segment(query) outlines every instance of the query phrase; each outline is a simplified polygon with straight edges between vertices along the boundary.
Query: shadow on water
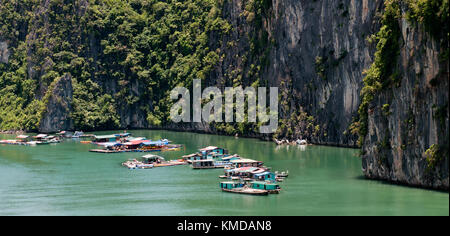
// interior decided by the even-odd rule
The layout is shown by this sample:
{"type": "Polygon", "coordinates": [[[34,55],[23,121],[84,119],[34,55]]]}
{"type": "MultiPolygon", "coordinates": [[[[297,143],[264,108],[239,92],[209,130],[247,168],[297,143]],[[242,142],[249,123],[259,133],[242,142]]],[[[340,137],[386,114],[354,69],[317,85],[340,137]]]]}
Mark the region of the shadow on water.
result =
{"type": "Polygon", "coordinates": [[[440,189],[426,188],[419,187],[412,185],[405,184],[400,182],[391,182],[386,180],[378,179],[370,179],[363,175],[361,175],[354,178],[357,180],[359,180],[364,181],[377,183],[383,185],[392,186],[394,187],[405,188],[413,190],[420,190],[434,192],[441,193],[445,193],[449,194],[449,191],[440,189]]]}

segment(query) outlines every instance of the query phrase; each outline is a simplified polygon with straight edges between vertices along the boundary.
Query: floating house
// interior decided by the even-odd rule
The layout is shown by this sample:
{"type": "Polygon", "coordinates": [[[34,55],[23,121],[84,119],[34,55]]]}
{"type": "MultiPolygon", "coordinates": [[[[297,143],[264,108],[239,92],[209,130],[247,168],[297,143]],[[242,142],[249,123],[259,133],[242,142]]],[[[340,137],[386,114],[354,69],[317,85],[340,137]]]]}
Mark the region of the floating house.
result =
{"type": "Polygon", "coordinates": [[[190,163],[194,161],[201,160],[205,160],[209,159],[217,161],[227,161],[223,159],[226,157],[229,157],[228,152],[228,150],[214,146],[208,146],[208,147],[200,149],[197,153],[192,154],[183,156],[182,158],[190,163]]]}
{"type": "Polygon", "coordinates": [[[214,153],[222,155],[228,154],[228,151],[225,149],[214,146],[208,146],[208,147],[200,149],[199,148],[200,153],[204,156],[208,156],[210,153],[214,153]]]}
{"type": "Polygon", "coordinates": [[[253,178],[257,180],[264,181],[275,182],[276,180],[276,175],[274,173],[267,171],[260,173],[255,173],[253,174],[253,178]]]}
{"type": "Polygon", "coordinates": [[[190,162],[198,160],[201,160],[202,159],[202,155],[199,153],[195,153],[191,154],[182,156],[183,160],[190,162]]]}
{"type": "Polygon", "coordinates": [[[228,181],[230,182],[221,182],[220,184],[220,188],[224,189],[228,189],[230,190],[236,188],[241,188],[245,185],[243,183],[228,181]]]}
{"type": "Polygon", "coordinates": [[[98,135],[94,136],[93,143],[111,143],[116,142],[118,141],[120,137],[115,135],[103,135],[97,136],[98,135]]]}
{"type": "Polygon", "coordinates": [[[94,143],[98,144],[98,145],[106,147],[106,149],[91,149],[90,152],[107,153],[134,152],[143,152],[166,151],[176,151],[181,149],[181,145],[171,144],[167,141],[163,141],[159,140],[159,141],[144,140],[138,139],[140,140],[125,141],[125,142],[117,137],[112,135],[105,136],[96,136],[94,143]]]}
{"type": "Polygon", "coordinates": [[[263,165],[263,162],[250,159],[235,159],[237,160],[232,160],[230,161],[235,168],[248,167],[259,167],[263,165]]]}
{"type": "Polygon", "coordinates": [[[220,177],[223,178],[229,178],[234,179],[234,177],[245,180],[252,180],[269,181],[274,182],[276,179],[276,175],[268,170],[267,168],[253,167],[240,167],[242,168],[226,169],[225,171],[225,175],[220,177]]]}
{"type": "Polygon", "coordinates": [[[192,168],[195,169],[208,169],[223,168],[229,165],[229,163],[227,162],[217,161],[210,159],[206,159],[208,160],[200,160],[192,161],[192,168]]]}

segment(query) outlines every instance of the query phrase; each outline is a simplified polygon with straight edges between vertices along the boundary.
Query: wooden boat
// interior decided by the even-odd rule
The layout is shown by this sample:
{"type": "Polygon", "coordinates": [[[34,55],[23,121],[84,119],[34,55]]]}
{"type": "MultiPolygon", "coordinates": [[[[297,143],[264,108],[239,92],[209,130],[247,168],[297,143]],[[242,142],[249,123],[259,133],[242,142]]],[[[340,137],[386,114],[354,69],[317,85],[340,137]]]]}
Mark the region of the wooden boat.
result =
{"type": "Polygon", "coordinates": [[[247,186],[242,183],[235,182],[229,181],[231,182],[222,182],[220,183],[220,187],[224,192],[228,192],[241,194],[254,195],[259,195],[261,196],[268,195],[269,192],[267,190],[255,189],[252,188],[247,186]]]}
{"type": "Polygon", "coordinates": [[[284,171],[280,173],[277,171],[275,172],[276,178],[287,178],[289,174],[289,171],[284,172],[284,171]]]}
{"type": "Polygon", "coordinates": [[[92,141],[80,141],[81,144],[88,144],[92,143],[92,141]]]}
{"type": "Polygon", "coordinates": [[[154,167],[154,165],[153,164],[149,164],[141,162],[135,159],[131,160],[129,160],[123,163],[122,162],[122,166],[124,166],[130,169],[149,169],[154,167]]]}
{"type": "Polygon", "coordinates": [[[264,196],[268,195],[268,191],[264,190],[261,190],[249,188],[237,188],[233,189],[222,189],[223,191],[228,192],[236,193],[240,194],[257,195],[264,195],[264,196]]]}

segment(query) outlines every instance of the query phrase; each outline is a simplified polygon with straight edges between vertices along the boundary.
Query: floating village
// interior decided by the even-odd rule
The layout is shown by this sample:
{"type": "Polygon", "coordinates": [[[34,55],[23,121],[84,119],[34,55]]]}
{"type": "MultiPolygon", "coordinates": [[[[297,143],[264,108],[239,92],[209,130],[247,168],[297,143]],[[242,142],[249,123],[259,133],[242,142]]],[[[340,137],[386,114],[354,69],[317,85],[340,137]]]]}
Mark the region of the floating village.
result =
{"type": "Polygon", "coordinates": [[[130,152],[143,152],[139,158],[131,159],[121,163],[122,166],[131,170],[187,165],[190,165],[193,170],[224,169],[223,175],[218,176],[221,180],[219,187],[222,191],[232,193],[254,195],[261,195],[278,194],[281,190],[279,183],[284,181],[289,175],[288,171],[273,171],[270,167],[264,166],[263,162],[256,160],[242,157],[238,154],[231,154],[226,149],[214,146],[209,146],[198,150],[198,152],[187,155],[180,156],[178,160],[167,160],[162,156],[151,153],[170,151],[182,151],[183,145],[179,144],[173,144],[168,139],[152,140],[142,137],[132,137],[131,133],[126,132],[109,135],[103,135],[85,134],[81,131],[73,132],[63,131],[53,135],[43,134],[39,134],[35,136],[19,135],[13,140],[0,140],[0,144],[21,145],[27,146],[57,144],[67,139],[74,139],[83,144],[95,145],[97,148],[88,150],[91,152],[107,154],[130,152]]]}

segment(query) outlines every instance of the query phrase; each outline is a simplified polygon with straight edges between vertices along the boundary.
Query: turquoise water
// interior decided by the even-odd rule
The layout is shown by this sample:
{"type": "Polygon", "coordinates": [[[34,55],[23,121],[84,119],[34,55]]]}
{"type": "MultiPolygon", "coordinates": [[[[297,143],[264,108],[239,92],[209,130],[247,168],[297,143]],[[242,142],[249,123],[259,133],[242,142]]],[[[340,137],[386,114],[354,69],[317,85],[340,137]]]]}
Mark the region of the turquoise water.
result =
{"type": "MultiPolygon", "coordinates": [[[[362,177],[361,160],[357,156],[358,150],[323,146],[310,146],[303,148],[292,146],[278,147],[272,143],[258,140],[210,135],[164,131],[152,131],[140,130],[132,132],[134,136],[144,136],[152,139],[167,138],[177,143],[186,145],[182,151],[158,153],[168,159],[176,159],[185,154],[192,153],[199,148],[211,145],[223,147],[242,156],[260,160],[275,170],[289,170],[290,177],[280,184],[283,190],[279,195],[259,196],[249,196],[222,192],[218,187],[223,170],[193,170],[188,166],[163,167],[146,170],[128,170],[119,164],[130,158],[138,158],[144,154],[138,153],[102,154],[87,152],[95,146],[70,140],[57,145],[25,146],[0,145],[0,215],[195,215],[449,215],[449,194],[435,191],[393,185],[378,181],[367,180],[362,177]]],[[[9,135],[1,135],[0,139],[15,138],[9,135]]],[[[113,132],[98,132],[98,134],[108,134],[113,132]]]]}

